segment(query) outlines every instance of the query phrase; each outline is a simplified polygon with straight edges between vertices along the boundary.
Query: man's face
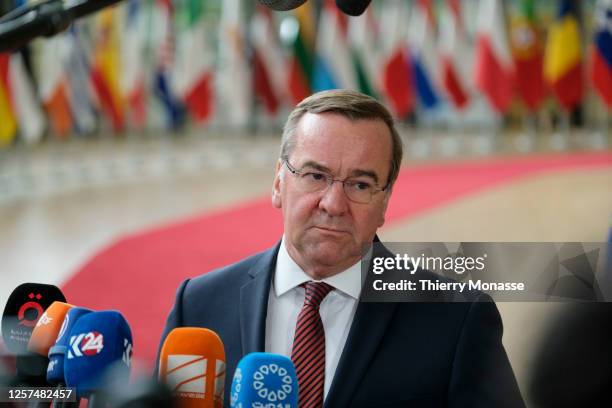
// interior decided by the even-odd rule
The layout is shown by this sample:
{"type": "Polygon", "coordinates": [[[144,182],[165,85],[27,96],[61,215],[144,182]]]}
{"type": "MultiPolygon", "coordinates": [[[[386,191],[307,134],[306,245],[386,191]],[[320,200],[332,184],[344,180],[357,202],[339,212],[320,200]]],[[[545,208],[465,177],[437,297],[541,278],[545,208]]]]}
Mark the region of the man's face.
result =
{"type": "MultiPolygon", "coordinates": [[[[344,192],[342,183],[336,182],[323,191],[305,192],[297,176],[293,174],[279,160],[273,187],[273,205],[283,210],[285,241],[288,252],[307,274],[318,279],[338,273],[360,260],[363,245],[371,242],[378,228],[383,225],[389,195],[387,191],[376,193],[369,204],[357,203],[349,200],[344,192]]],[[[335,179],[355,178],[373,183],[380,189],[387,185],[392,153],[391,135],[385,123],[380,120],[362,120],[352,121],[340,115],[331,113],[316,114],[306,113],[297,125],[295,136],[295,145],[288,160],[291,166],[301,172],[316,171],[330,174],[335,179]]]]}

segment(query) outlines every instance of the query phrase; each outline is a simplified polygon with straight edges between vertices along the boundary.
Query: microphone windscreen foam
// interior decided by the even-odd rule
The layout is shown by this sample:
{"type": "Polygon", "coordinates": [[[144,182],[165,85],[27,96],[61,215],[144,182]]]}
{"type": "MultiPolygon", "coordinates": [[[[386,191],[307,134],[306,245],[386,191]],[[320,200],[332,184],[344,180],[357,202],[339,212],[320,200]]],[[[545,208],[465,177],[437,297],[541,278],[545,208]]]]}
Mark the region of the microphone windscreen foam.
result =
{"type": "Polygon", "coordinates": [[[93,312],[92,310],[80,307],[74,307],[69,310],[64,319],[55,343],[49,350],[48,354],[49,360],[47,371],[47,382],[54,385],[61,384],[65,384],[64,367],[64,358],[69,345],[70,333],[76,322],[82,316],[93,312]]]}
{"type": "Polygon", "coordinates": [[[118,311],[102,311],[89,313],[82,316],[77,320],[69,334],[69,343],[64,360],[65,379],[67,387],[76,387],[77,397],[86,397],[101,389],[105,381],[104,374],[112,365],[114,375],[124,375],[127,382],[129,375],[133,344],[131,330],[125,318],[118,311]]]}
{"type": "Polygon", "coordinates": [[[6,304],[2,318],[2,334],[4,342],[8,350],[15,354],[23,354],[27,353],[27,348],[33,329],[44,312],[52,303],[56,301],[65,302],[66,300],[60,289],[53,285],[32,283],[24,283],[15,288],[11,294],[6,304]]]}
{"type": "Polygon", "coordinates": [[[298,383],[295,368],[291,360],[285,356],[268,353],[251,353],[242,358],[238,365],[234,375],[230,395],[230,404],[232,408],[242,407],[269,406],[289,408],[298,408],[298,383]]]}
{"type": "Polygon", "coordinates": [[[294,9],[302,5],[307,0],[259,0],[260,3],[274,10],[279,11],[285,11],[294,9]]]}
{"type": "Polygon", "coordinates": [[[159,379],[171,388],[181,407],[203,407],[210,408],[223,406],[223,400],[225,376],[225,353],[223,343],[217,334],[210,330],[202,328],[182,327],[173,329],[165,339],[160,355],[159,368],[159,379]]]}
{"type": "Polygon", "coordinates": [[[28,350],[34,353],[47,357],[50,348],[56,341],[66,315],[69,310],[75,306],[62,302],[55,301],[46,309],[34,328],[28,345],[28,350]]]}

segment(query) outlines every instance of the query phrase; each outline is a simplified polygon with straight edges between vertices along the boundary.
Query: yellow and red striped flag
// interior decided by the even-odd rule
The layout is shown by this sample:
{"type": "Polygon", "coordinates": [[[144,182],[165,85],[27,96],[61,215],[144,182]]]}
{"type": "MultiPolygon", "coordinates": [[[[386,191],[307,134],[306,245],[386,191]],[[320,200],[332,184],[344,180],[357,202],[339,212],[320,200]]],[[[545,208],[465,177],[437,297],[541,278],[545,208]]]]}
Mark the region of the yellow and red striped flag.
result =
{"type": "Polygon", "coordinates": [[[10,144],[16,136],[17,128],[17,124],[12,106],[11,99],[10,90],[8,82],[10,54],[0,53],[0,148],[10,144]]]}
{"type": "Polygon", "coordinates": [[[544,60],[544,78],[550,86],[559,104],[567,111],[571,111],[582,100],[583,94],[582,49],[578,20],[574,3],[568,0],[561,0],[559,3],[558,16],[549,31],[544,60]]]}

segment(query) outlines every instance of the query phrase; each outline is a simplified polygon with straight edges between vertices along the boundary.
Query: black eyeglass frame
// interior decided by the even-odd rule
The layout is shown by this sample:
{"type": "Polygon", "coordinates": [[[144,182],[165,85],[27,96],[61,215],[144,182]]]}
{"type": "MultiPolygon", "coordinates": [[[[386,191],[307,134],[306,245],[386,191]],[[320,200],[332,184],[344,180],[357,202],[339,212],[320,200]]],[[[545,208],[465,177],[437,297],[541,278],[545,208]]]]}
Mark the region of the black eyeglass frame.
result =
{"type": "MultiPolygon", "coordinates": [[[[374,195],[387,190],[390,184],[390,182],[387,183],[384,188],[380,188],[375,184],[377,190],[370,192],[370,199],[368,202],[364,202],[356,201],[350,198],[345,189],[346,183],[350,178],[343,179],[335,179],[329,174],[322,172],[320,173],[326,174],[326,178],[328,187],[327,188],[331,187],[334,182],[338,182],[342,183],[344,192],[346,196],[350,201],[360,204],[368,204],[372,202],[374,195]]],[[[289,163],[288,158],[282,158],[283,163],[285,164],[287,168],[292,174],[301,176],[308,172],[305,172],[297,169],[289,163]]]]}

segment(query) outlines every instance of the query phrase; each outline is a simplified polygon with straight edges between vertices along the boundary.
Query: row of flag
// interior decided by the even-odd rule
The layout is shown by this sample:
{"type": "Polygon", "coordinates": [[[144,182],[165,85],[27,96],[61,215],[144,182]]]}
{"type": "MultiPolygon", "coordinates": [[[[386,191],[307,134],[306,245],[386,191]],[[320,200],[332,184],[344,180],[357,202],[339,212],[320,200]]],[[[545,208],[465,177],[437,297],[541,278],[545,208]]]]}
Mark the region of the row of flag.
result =
{"type": "Polygon", "coordinates": [[[244,129],[256,115],[274,118],[316,90],[345,87],[359,90],[384,100],[401,119],[419,110],[434,110],[447,105],[461,112],[477,98],[484,96],[493,110],[504,114],[517,98],[529,112],[536,112],[550,96],[568,113],[582,102],[588,82],[609,110],[612,106],[612,0],[594,0],[591,41],[584,41],[575,0],[557,0],[554,20],[545,28],[534,0],[479,0],[476,6],[471,0],[388,0],[373,3],[363,16],[355,18],[342,14],[331,0],[311,1],[291,12],[275,13],[251,0],[128,0],[117,7],[104,10],[91,19],[75,24],[66,32],[47,40],[38,40],[18,53],[0,54],[0,146],[10,145],[19,135],[25,142],[38,142],[47,132],[63,138],[71,134],[92,134],[101,128],[115,132],[163,127],[176,130],[187,122],[225,125],[244,129]],[[476,14],[474,28],[467,25],[469,13],[476,14]]]}

